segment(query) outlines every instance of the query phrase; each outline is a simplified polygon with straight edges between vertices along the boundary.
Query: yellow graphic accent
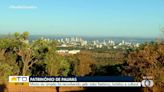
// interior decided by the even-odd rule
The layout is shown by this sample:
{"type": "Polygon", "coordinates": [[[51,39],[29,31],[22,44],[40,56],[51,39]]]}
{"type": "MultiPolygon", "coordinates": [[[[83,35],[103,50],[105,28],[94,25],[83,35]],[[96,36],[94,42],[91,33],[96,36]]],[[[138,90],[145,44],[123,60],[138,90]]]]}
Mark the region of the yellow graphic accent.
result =
{"type": "Polygon", "coordinates": [[[17,81],[17,79],[18,78],[15,77],[11,78],[11,81],[17,81]]]}
{"type": "Polygon", "coordinates": [[[29,86],[29,83],[17,83],[11,82],[10,81],[9,86],[29,86]]]}

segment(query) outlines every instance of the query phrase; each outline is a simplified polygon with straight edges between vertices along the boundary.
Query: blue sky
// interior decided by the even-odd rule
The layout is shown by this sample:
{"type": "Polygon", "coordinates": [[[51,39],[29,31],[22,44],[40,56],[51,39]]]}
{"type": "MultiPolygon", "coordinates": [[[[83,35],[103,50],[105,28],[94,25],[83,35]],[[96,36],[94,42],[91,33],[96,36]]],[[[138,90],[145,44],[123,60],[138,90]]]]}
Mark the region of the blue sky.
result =
{"type": "Polygon", "coordinates": [[[160,27],[164,27],[164,0],[0,0],[0,34],[5,34],[9,33],[18,32],[28,31],[32,34],[40,34],[71,35],[94,36],[110,36],[133,37],[157,37],[161,34],[160,31],[160,27]]]}

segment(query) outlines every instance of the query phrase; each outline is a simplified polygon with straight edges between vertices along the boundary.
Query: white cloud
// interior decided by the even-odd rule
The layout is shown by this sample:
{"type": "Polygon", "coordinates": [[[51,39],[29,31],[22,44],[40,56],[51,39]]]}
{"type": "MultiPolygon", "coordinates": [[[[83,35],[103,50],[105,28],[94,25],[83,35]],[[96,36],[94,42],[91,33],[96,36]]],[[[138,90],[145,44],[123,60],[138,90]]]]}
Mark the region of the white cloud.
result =
{"type": "Polygon", "coordinates": [[[29,5],[11,5],[10,4],[9,9],[27,9],[28,10],[35,9],[39,8],[37,6],[29,5]]]}

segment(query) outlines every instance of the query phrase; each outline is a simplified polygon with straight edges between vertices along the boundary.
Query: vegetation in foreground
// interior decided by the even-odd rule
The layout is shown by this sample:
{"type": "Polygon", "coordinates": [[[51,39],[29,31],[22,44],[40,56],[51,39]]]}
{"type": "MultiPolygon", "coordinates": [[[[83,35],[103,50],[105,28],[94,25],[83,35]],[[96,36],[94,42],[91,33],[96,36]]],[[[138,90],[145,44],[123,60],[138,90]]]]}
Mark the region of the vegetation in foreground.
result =
{"type": "Polygon", "coordinates": [[[20,33],[16,33],[10,36],[3,38],[0,39],[0,79],[4,81],[4,82],[7,81],[9,75],[13,75],[46,76],[85,76],[108,75],[106,76],[113,75],[126,75],[135,76],[135,77],[137,81],[141,81],[142,80],[142,76],[153,76],[153,79],[156,85],[152,88],[144,89],[143,91],[147,92],[148,91],[159,92],[163,90],[164,84],[164,43],[160,42],[146,43],[136,49],[132,49],[128,50],[120,51],[98,52],[94,51],[83,51],[78,54],[74,55],[60,55],[56,53],[56,48],[57,42],[53,40],[48,41],[43,39],[38,39],[28,43],[28,39],[29,33],[25,32],[21,34],[20,33]]]}

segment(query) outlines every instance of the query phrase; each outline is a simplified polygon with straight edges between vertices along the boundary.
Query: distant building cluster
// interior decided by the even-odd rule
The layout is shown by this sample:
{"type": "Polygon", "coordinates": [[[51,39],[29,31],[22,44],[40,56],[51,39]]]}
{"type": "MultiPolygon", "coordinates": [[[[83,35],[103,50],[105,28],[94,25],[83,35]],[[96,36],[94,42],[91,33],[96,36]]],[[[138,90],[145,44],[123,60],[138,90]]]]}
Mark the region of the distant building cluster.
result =
{"type": "MultiPolygon", "coordinates": [[[[73,54],[72,55],[80,53],[80,51],[82,48],[85,49],[90,49],[88,50],[95,49],[124,49],[135,48],[139,47],[140,43],[134,43],[123,40],[119,42],[117,42],[113,40],[97,40],[99,39],[93,40],[85,40],[79,37],[69,37],[71,38],[67,38],[55,39],[59,42],[58,43],[57,47],[61,49],[56,50],[58,51],[56,52],[63,55],[69,54],[73,54]]],[[[51,42],[52,40],[44,38],[42,38],[40,39],[47,42],[51,42]]],[[[29,43],[27,42],[25,41],[25,43],[29,43]]]]}
{"type": "Polygon", "coordinates": [[[79,37],[71,37],[69,38],[62,38],[57,40],[59,43],[58,47],[76,47],[90,49],[102,48],[111,49],[116,49],[118,48],[127,49],[131,47],[139,47],[140,43],[136,43],[128,42],[123,40],[120,42],[116,42],[112,40],[105,40],[101,41],[97,39],[98,40],[85,40],[79,37]]]}
{"type": "Polygon", "coordinates": [[[57,40],[60,44],[61,42],[60,46],[64,47],[77,46],[86,46],[87,45],[87,41],[83,40],[82,38],[76,37],[73,37],[69,38],[64,38],[66,39],[62,38],[57,40]]]}

